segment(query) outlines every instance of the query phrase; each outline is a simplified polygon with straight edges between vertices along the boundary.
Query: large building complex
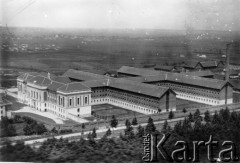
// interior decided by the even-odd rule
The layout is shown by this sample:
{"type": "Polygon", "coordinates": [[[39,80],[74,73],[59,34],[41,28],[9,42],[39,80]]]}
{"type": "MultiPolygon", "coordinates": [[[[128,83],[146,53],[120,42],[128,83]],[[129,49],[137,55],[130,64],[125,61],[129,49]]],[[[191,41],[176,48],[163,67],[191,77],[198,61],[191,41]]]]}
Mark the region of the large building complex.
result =
{"type": "Polygon", "coordinates": [[[231,84],[226,81],[195,76],[191,73],[175,73],[123,66],[118,71],[119,78],[114,78],[107,76],[95,74],[87,72],[70,69],[61,76],[56,76],[49,73],[25,73],[17,78],[18,92],[19,99],[31,107],[41,111],[48,111],[62,118],[75,120],[79,117],[91,116],[91,106],[94,105],[103,104],[107,103],[127,109],[145,114],[151,114],[169,111],[171,110],[176,111],[176,98],[212,105],[218,105],[229,104],[233,102],[233,89],[231,84]]]}
{"type": "Polygon", "coordinates": [[[118,71],[119,75],[132,81],[156,85],[170,88],[177,94],[177,98],[203,103],[211,105],[218,105],[229,104],[233,102],[233,90],[232,86],[229,82],[221,80],[205,78],[197,76],[185,74],[186,73],[172,73],[161,71],[148,70],[148,69],[130,67],[126,66],[122,66],[118,71]]]}
{"type": "Polygon", "coordinates": [[[60,77],[58,77],[49,73],[25,73],[17,78],[18,96],[19,100],[33,108],[42,111],[48,111],[64,119],[68,118],[75,120],[79,117],[87,116],[91,116],[91,106],[93,105],[106,103],[146,114],[150,114],[168,111],[172,110],[176,110],[176,96],[175,92],[168,88],[159,86],[140,83],[125,79],[110,78],[103,75],[99,75],[81,71],[73,70],[69,70],[60,77]]]}

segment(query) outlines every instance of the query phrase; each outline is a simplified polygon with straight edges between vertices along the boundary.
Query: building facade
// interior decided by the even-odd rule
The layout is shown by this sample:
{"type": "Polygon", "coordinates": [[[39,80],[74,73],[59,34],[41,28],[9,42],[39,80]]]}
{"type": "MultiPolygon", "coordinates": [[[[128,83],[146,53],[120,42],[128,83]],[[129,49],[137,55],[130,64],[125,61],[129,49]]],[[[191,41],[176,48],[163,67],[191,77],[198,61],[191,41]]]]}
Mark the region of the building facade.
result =
{"type": "Polygon", "coordinates": [[[211,105],[218,105],[229,104],[233,103],[233,86],[228,82],[221,80],[205,78],[196,76],[188,75],[181,73],[160,73],[156,75],[154,74],[155,72],[151,73],[147,69],[145,73],[143,69],[131,67],[125,67],[123,72],[121,68],[121,73],[127,75],[130,73],[127,79],[132,81],[145,83],[148,84],[152,84],[164,87],[168,87],[176,93],[176,97],[180,99],[188,100],[211,105]],[[137,75],[137,77],[130,77],[133,75],[137,75]]]}
{"type": "Polygon", "coordinates": [[[26,104],[30,107],[40,111],[50,112],[64,119],[70,119],[75,120],[79,117],[84,117],[91,116],[91,106],[101,104],[110,104],[145,114],[151,114],[169,111],[176,111],[176,96],[175,92],[168,88],[141,83],[136,83],[130,80],[113,78],[81,71],[73,70],[68,70],[61,78],[48,73],[25,73],[17,78],[18,95],[19,101],[26,104]]]}

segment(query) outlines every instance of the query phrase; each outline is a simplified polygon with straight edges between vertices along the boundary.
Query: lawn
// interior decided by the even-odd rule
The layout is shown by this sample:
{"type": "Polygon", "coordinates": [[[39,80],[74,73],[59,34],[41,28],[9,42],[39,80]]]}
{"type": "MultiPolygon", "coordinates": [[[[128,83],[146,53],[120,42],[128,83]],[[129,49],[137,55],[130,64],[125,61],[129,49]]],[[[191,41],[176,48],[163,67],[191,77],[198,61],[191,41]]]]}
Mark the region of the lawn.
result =
{"type": "Polygon", "coordinates": [[[48,124],[56,124],[55,121],[54,121],[51,119],[43,116],[39,116],[41,115],[25,112],[16,112],[13,114],[16,114],[22,116],[26,116],[31,118],[41,123],[48,124]]]}
{"type": "Polygon", "coordinates": [[[21,103],[17,101],[17,99],[11,96],[7,95],[6,98],[8,101],[12,102],[12,104],[9,108],[9,110],[14,111],[18,110],[27,105],[21,103]]]}
{"type": "Polygon", "coordinates": [[[111,117],[113,115],[114,115],[119,118],[120,117],[122,117],[134,115],[144,115],[142,114],[134,111],[128,110],[123,108],[108,104],[104,104],[100,105],[96,105],[92,106],[92,110],[96,116],[101,117],[99,118],[108,117],[108,118],[111,117]]]}

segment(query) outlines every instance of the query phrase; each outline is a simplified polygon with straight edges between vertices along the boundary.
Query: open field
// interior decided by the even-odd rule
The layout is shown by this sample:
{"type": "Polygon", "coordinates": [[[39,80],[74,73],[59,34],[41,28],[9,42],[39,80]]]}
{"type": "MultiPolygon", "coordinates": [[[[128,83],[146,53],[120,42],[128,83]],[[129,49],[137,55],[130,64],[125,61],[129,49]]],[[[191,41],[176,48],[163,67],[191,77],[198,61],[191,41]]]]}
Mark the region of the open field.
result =
{"type": "Polygon", "coordinates": [[[99,105],[96,105],[92,106],[92,110],[97,117],[101,119],[107,118],[109,119],[114,115],[118,118],[124,117],[127,116],[134,116],[143,115],[143,114],[129,110],[115,106],[108,104],[103,104],[99,105]]]}
{"type": "MultiPolygon", "coordinates": [[[[74,31],[70,32],[62,31],[57,31],[40,30],[36,31],[29,29],[25,31],[18,29],[12,29],[15,36],[5,36],[3,44],[19,48],[19,46],[26,43],[28,47],[25,51],[19,50],[17,51],[3,50],[2,61],[2,67],[21,68],[32,70],[48,71],[60,74],[70,68],[93,72],[101,74],[108,70],[113,70],[117,69],[123,65],[127,65],[137,67],[142,67],[146,64],[172,64],[184,61],[196,61],[217,59],[218,60],[226,60],[222,56],[225,52],[226,43],[232,40],[239,43],[240,36],[239,32],[235,32],[230,33],[218,31],[195,31],[194,35],[190,37],[186,36],[184,31],[151,30],[147,31],[142,30],[134,31],[86,31],[74,31]],[[196,39],[199,34],[208,32],[208,37],[199,39],[196,39]],[[197,54],[205,54],[207,58],[200,58],[197,54]]],[[[231,62],[240,63],[240,50],[239,45],[230,48],[231,58],[231,62]]]]}

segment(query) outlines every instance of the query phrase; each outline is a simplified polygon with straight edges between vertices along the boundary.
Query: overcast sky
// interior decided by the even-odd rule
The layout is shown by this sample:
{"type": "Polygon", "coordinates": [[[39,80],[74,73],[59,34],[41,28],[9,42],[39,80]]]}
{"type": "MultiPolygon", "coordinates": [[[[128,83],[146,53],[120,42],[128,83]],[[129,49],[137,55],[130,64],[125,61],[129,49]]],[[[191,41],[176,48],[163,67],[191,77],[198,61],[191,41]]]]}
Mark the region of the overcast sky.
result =
{"type": "Polygon", "coordinates": [[[187,25],[195,29],[229,30],[240,30],[240,0],[2,0],[2,25],[15,26],[31,27],[62,28],[126,28],[135,29],[139,28],[162,29],[185,29],[187,25]]]}

